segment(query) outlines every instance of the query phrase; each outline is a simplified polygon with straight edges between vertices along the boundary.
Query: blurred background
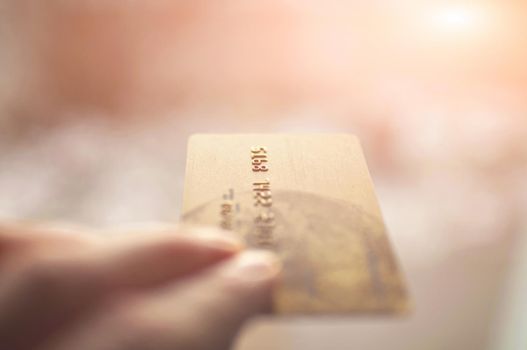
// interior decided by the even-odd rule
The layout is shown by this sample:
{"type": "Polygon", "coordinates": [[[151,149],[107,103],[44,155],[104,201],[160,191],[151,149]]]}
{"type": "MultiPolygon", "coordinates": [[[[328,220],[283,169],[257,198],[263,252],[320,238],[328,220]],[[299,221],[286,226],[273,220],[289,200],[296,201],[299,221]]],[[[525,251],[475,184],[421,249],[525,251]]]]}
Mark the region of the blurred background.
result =
{"type": "Polygon", "coordinates": [[[196,132],[347,132],[356,134],[362,141],[394,245],[408,280],[415,306],[414,313],[404,318],[367,318],[259,320],[249,326],[238,341],[237,350],[326,349],[527,349],[527,338],[527,32],[527,2],[518,0],[456,1],[422,0],[381,0],[367,1],[309,0],[223,1],[201,0],[116,1],[62,0],[0,0],[0,220],[65,221],[100,227],[144,221],[177,221],[182,193],[187,136],[196,132]]]}

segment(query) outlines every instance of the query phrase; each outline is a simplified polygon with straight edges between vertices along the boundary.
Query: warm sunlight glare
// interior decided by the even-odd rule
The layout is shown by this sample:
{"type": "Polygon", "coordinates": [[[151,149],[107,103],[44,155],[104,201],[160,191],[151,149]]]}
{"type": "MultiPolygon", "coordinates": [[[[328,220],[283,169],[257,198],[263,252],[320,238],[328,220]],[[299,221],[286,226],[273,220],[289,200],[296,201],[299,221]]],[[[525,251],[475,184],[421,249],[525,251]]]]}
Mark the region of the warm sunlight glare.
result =
{"type": "Polygon", "coordinates": [[[437,28],[438,29],[445,32],[462,33],[478,32],[486,24],[485,17],[482,9],[466,6],[449,6],[435,11],[434,19],[434,23],[437,28]]]}

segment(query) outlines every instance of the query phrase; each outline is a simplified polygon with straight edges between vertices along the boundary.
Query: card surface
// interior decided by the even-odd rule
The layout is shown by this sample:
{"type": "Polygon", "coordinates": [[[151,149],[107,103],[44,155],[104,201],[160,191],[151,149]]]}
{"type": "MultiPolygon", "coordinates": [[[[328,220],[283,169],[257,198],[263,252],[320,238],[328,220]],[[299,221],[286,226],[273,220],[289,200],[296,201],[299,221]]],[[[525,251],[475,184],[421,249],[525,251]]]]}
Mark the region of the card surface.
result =
{"type": "Polygon", "coordinates": [[[193,135],[189,142],[182,219],[185,223],[217,226],[240,234],[248,247],[273,250],[281,258],[284,268],[282,279],[274,294],[274,311],[279,314],[336,314],[359,313],[393,313],[406,311],[407,297],[404,283],[388,240],[372,182],[358,140],[353,135],[331,134],[271,134],[207,135],[193,135]]]}

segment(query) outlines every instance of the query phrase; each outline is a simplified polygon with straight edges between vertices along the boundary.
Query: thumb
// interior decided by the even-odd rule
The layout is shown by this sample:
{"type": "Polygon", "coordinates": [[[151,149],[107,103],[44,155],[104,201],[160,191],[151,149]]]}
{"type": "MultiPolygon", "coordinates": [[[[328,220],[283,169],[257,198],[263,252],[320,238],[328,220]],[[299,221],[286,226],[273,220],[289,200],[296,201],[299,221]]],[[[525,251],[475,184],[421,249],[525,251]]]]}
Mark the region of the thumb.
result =
{"type": "Polygon", "coordinates": [[[272,302],[272,290],[281,269],[279,262],[275,255],[265,251],[247,251],[213,269],[184,282],[180,282],[173,288],[151,296],[146,300],[129,308],[125,319],[142,320],[134,323],[134,327],[140,327],[131,331],[127,326],[126,336],[117,343],[143,345],[149,349],[163,350],[184,349],[207,350],[228,350],[244,322],[253,316],[270,310],[272,302]],[[130,338],[130,333],[135,335],[130,338]]]}

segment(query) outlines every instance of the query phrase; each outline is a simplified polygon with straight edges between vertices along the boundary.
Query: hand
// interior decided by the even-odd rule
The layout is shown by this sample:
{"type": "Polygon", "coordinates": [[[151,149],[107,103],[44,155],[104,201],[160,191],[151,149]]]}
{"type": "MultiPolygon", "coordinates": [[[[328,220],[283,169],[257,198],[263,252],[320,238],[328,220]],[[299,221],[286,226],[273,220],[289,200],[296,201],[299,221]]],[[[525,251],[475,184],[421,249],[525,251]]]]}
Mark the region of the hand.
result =
{"type": "Polygon", "coordinates": [[[2,349],[17,350],[35,349],[50,350],[130,350],[228,349],[239,329],[249,317],[269,309],[272,286],[279,273],[278,261],[269,253],[251,251],[243,252],[241,244],[227,233],[210,229],[180,228],[130,233],[118,236],[97,236],[84,233],[20,227],[0,226],[0,342],[2,349]]]}

